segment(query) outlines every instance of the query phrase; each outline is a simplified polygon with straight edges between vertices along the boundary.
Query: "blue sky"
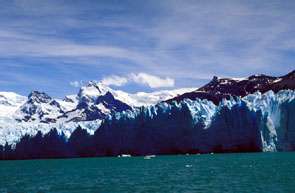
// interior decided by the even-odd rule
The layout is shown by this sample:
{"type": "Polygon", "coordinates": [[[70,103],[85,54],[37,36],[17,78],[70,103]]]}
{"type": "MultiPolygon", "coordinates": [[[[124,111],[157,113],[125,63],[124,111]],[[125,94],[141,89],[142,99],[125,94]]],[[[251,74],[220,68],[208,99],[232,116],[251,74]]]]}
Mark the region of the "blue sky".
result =
{"type": "Polygon", "coordinates": [[[25,95],[34,90],[44,91],[55,97],[61,97],[67,94],[76,93],[79,85],[91,80],[103,81],[113,87],[131,92],[146,91],[184,87],[197,87],[207,82],[214,75],[226,77],[244,77],[252,74],[263,73],[271,75],[282,75],[295,69],[295,11],[295,1],[220,1],[170,0],[156,1],[138,0],[134,1],[120,0],[93,1],[57,0],[44,1],[34,0],[0,0],[1,4],[0,17],[0,91],[12,91],[25,95]]]}

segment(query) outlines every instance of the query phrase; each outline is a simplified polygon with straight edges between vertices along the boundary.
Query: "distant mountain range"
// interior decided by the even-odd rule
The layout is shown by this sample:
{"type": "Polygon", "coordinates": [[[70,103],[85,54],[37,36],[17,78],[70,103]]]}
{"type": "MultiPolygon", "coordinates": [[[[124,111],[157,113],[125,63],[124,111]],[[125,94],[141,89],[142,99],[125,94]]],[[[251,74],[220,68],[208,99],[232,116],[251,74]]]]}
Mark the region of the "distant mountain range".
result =
{"type": "Polygon", "coordinates": [[[286,75],[279,77],[275,77],[264,75],[253,75],[247,78],[223,78],[215,77],[207,84],[199,88],[187,88],[172,90],[167,90],[148,93],[142,92],[132,93],[112,89],[98,82],[92,81],[86,85],[81,87],[77,94],[67,96],[63,99],[54,99],[44,92],[36,91],[32,92],[26,97],[10,92],[0,92],[0,144],[4,144],[5,142],[14,143],[25,134],[35,135],[39,130],[45,133],[54,128],[65,133],[66,137],[70,135],[78,125],[93,134],[100,125],[102,120],[111,115],[129,110],[135,110],[142,106],[155,105],[162,102],[170,103],[174,101],[180,102],[186,99],[196,100],[197,98],[212,101],[216,106],[223,99],[229,99],[232,97],[240,98],[259,91],[263,93],[271,90],[275,92],[287,89],[295,90],[295,70],[286,75]]]}
{"type": "Polygon", "coordinates": [[[168,90],[148,93],[140,92],[133,94],[118,90],[114,90],[98,82],[92,81],[85,86],[81,87],[77,95],[71,95],[67,96],[63,99],[55,99],[43,92],[37,91],[33,91],[26,97],[10,92],[0,92],[0,117],[10,117],[15,119],[19,122],[38,122],[45,123],[90,121],[98,119],[102,119],[107,115],[112,113],[124,111],[125,110],[142,106],[152,105],[184,93],[194,90],[194,88],[187,88],[172,90],[168,90]]]}

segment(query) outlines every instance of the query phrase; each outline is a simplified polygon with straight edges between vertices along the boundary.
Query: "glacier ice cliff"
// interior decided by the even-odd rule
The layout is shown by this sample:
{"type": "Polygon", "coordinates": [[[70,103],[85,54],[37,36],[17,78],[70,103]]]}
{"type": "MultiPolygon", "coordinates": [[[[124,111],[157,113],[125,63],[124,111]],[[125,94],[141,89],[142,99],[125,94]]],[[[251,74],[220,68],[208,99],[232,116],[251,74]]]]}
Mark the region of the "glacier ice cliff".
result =
{"type": "Polygon", "coordinates": [[[295,150],[295,92],[291,90],[283,90],[276,93],[270,91],[263,94],[259,92],[254,93],[242,98],[231,98],[228,100],[224,100],[218,105],[213,104],[211,101],[198,99],[194,100],[186,99],[180,102],[162,103],[152,106],[139,108],[134,110],[130,110],[108,116],[94,135],[95,146],[98,148],[97,152],[103,155],[115,155],[125,153],[142,155],[147,154],[176,153],[187,153],[232,152],[255,151],[288,151],[295,150]]]}
{"type": "Polygon", "coordinates": [[[55,129],[47,127],[43,129],[44,125],[15,125],[18,130],[0,130],[1,141],[0,150],[0,159],[20,159],[66,157],[116,156],[122,154],[141,155],[164,154],[202,153],[219,152],[249,152],[272,151],[295,151],[295,90],[282,90],[276,93],[269,91],[263,94],[257,92],[241,98],[237,97],[224,99],[216,106],[212,101],[197,99],[193,100],[185,99],[181,101],[163,102],[151,106],[136,108],[108,115],[102,122],[86,122],[82,125],[76,123],[63,125],[57,123],[55,129]],[[19,141],[15,144],[14,148],[7,142],[16,136],[15,131],[24,131],[24,133],[18,133],[19,141]]]}

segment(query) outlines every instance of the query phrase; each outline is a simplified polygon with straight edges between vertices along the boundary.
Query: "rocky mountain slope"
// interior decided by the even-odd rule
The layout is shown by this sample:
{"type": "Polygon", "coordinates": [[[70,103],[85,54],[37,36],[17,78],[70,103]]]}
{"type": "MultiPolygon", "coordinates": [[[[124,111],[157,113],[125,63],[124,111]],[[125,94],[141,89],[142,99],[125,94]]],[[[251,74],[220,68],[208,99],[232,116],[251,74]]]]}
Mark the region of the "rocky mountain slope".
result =
{"type": "Polygon", "coordinates": [[[186,98],[193,100],[197,98],[203,99],[207,99],[217,104],[224,98],[228,99],[232,96],[237,97],[243,97],[249,94],[251,94],[257,91],[264,93],[271,90],[275,92],[285,89],[295,89],[295,70],[286,75],[279,77],[268,76],[263,74],[259,75],[253,75],[246,78],[221,78],[214,76],[212,80],[207,84],[201,87],[194,91],[186,93],[176,97],[169,99],[168,102],[173,100],[180,101],[186,98]]]}

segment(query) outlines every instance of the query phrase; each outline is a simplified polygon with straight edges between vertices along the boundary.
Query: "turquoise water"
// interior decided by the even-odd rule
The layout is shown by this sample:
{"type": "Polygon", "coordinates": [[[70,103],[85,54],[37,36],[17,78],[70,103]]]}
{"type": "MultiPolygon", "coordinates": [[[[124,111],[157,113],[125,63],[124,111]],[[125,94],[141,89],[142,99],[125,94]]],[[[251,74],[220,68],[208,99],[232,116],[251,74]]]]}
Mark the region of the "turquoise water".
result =
{"type": "Polygon", "coordinates": [[[124,192],[188,192],[230,192],[234,193],[241,192],[253,193],[274,192],[295,192],[295,153],[251,153],[247,154],[226,154],[178,156],[159,156],[147,160],[142,157],[120,158],[95,158],[73,159],[45,160],[13,161],[0,161],[0,192],[23,193],[46,192],[57,193],[69,192],[82,193],[105,192],[109,193],[124,192]]]}

